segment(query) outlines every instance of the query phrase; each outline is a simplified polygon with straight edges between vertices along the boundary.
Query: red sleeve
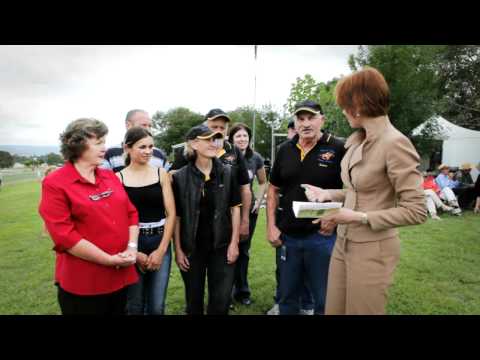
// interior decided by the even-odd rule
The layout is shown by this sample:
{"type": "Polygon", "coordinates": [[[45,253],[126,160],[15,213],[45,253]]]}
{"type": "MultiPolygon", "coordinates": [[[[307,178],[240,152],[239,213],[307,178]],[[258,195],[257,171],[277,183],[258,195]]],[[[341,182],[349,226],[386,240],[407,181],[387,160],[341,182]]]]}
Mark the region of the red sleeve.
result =
{"type": "Polygon", "coordinates": [[[68,249],[76,245],[83,237],[75,230],[75,226],[71,218],[71,213],[68,200],[62,188],[52,185],[46,178],[42,184],[42,196],[39,208],[39,212],[43,219],[50,235],[55,245],[53,249],[58,252],[64,252],[68,249]]]}

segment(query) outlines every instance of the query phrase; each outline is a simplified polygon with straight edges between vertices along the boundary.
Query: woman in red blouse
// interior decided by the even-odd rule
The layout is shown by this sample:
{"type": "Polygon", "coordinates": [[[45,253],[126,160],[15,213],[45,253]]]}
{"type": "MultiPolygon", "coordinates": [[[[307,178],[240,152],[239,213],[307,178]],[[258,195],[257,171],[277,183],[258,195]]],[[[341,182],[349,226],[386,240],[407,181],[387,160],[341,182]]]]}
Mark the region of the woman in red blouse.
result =
{"type": "Polygon", "coordinates": [[[424,189],[426,205],[429,213],[432,219],[437,220],[442,220],[437,214],[437,208],[439,208],[446,212],[450,212],[453,214],[457,214],[459,210],[449,206],[443,203],[440,197],[441,189],[437,184],[433,175],[426,172],[423,173],[424,179],[422,185],[424,189]]]}
{"type": "Polygon", "coordinates": [[[42,196],[39,211],[55,244],[56,259],[55,282],[58,287],[58,299],[62,314],[124,314],[126,302],[126,287],[136,282],[138,277],[134,267],[138,236],[138,213],[131,203],[120,182],[112,171],[99,168],[105,153],[105,139],[108,129],[102,122],[94,119],[81,119],[71,122],[61,136],[61,151],[66,161],[65,165],[45,178],[42,184],[42,196]]]}

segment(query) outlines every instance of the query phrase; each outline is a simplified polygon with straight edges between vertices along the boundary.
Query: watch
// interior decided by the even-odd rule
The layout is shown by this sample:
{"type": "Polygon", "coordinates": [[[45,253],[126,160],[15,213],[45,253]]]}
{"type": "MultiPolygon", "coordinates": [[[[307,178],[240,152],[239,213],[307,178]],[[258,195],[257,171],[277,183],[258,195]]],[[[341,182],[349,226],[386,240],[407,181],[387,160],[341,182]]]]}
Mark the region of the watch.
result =
{"type": "Polygon", "coordinates": [[[366,213],[362,213],[361,223],[365,225],[369,224],[368,223],[368,215],[366,213]]]}
{"type": "Polygon", "coordinates": [[[138,245],[137,247],[137,243],[133,242],[129,242],[128,245],[129,248],[137,249],[138,245]]]}

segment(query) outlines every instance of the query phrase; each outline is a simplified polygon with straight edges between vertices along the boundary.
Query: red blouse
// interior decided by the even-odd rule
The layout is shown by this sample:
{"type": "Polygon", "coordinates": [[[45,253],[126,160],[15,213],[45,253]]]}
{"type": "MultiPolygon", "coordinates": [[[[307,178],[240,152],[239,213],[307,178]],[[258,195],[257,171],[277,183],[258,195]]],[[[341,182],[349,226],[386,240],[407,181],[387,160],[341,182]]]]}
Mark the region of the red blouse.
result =
{"type": "Polygon", "coordinates": [[[430,189],[437,193],[441,192],[440,191],[440,189],[438,185],[436,184],[435,179],[433,176],[428,176],[424,181],[422,185],[425,190],[430,189]]]}
{"type": "Polygon", "coordinates": [[[55,244],[56,258],[55,279],[65,291],[80,295],[94,295],[111,293],[135,282],[139,279],[134,266],[117,269],[87,261],[70,254],[66,250],[72,247],[82,239],[89,241],[107,253],[113,255],[126,250],[129,239],[129,226],[138,224],[138,215],[137,211],[130,201],[121,183],[111,170],[95,169],[96,184],[92,184],[82,177],[71,163],[67,162],[63,167],[50,174],[42,182],[42,195],[39,211],[55,244]]]}

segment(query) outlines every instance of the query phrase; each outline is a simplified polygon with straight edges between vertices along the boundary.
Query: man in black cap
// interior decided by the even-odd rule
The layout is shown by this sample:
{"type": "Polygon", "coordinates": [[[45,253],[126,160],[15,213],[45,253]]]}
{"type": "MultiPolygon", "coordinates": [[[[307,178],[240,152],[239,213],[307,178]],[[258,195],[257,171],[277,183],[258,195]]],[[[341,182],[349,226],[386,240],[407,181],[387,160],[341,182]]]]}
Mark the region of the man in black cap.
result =
{"type": "MultiPolygon", "coordinates": [[[[314,315],[313,304],[313,298],[307,284],[305,283],[302,289],[300,297],[300,308],[299,315],[314,315]]],[[[267,315],[279,315],[279,303],[280,295],[279,288],[280,280],[279,282],[280,272],[280,260],[281,262],[280,246],[274,250],[276,250],[276,266],[275,273],[276,283],[276,287],[274,299],[275,303],[271,309],[267,313],[267,315]]],[[[287,139],[290,140],[294,138],[297,133],[295,129],[295,121],[293,117],[289,121],[287,127],[287,139]]],[[[277,146],[277,151],[281,145],[281,144],[277,146]]]]}
{"type": "MultiPolygon", "coordinates": [[[[231,164],[237,177],[237,181],[241,188],[242,209],[241,212],[240,237],[240,241],[248,239],[249,229],[249,212],[252,196],[250,188],[250,182],[247,165],[244,156],[238,148],[224,139],[223,146],[219,151],[217,156],[224,164],[231,164]]],[[[204,123],[208,128],[214,132],[221,132],[226,139],[228,128],[228,124],[231,120],[227,113],[218,108],[214,108],[206,114],[204,123]]],[[[175,152],[175,159],[171,169],[173,173],[187,164],[185,149],[175,152]]]]}
{"type": "Polygon", "coordinates": [[[292,139],[285,142],[279,148],[271,174],[267,197],[267,219],[268,239],[272,246],[280,248],[280,292],[279,306],[280,314],[298,314],[300,309],[300,295],[305,281],[314,298],[314,314],[324,314],[329,263],[336,237],[335,233],[325,236],[319,233],[320,225],[312,223],[312,219],[295,218],[292,207],[293,201],[307,202],[304,188],[312,185],[323,188],[341,189],[343,185],[340,176],[340,163],[345,153],[344,143],[322,129],[325,119],[320,105],[313,101],[307,100],[297,104],[294,109],[296,134],[292,139]]]}

